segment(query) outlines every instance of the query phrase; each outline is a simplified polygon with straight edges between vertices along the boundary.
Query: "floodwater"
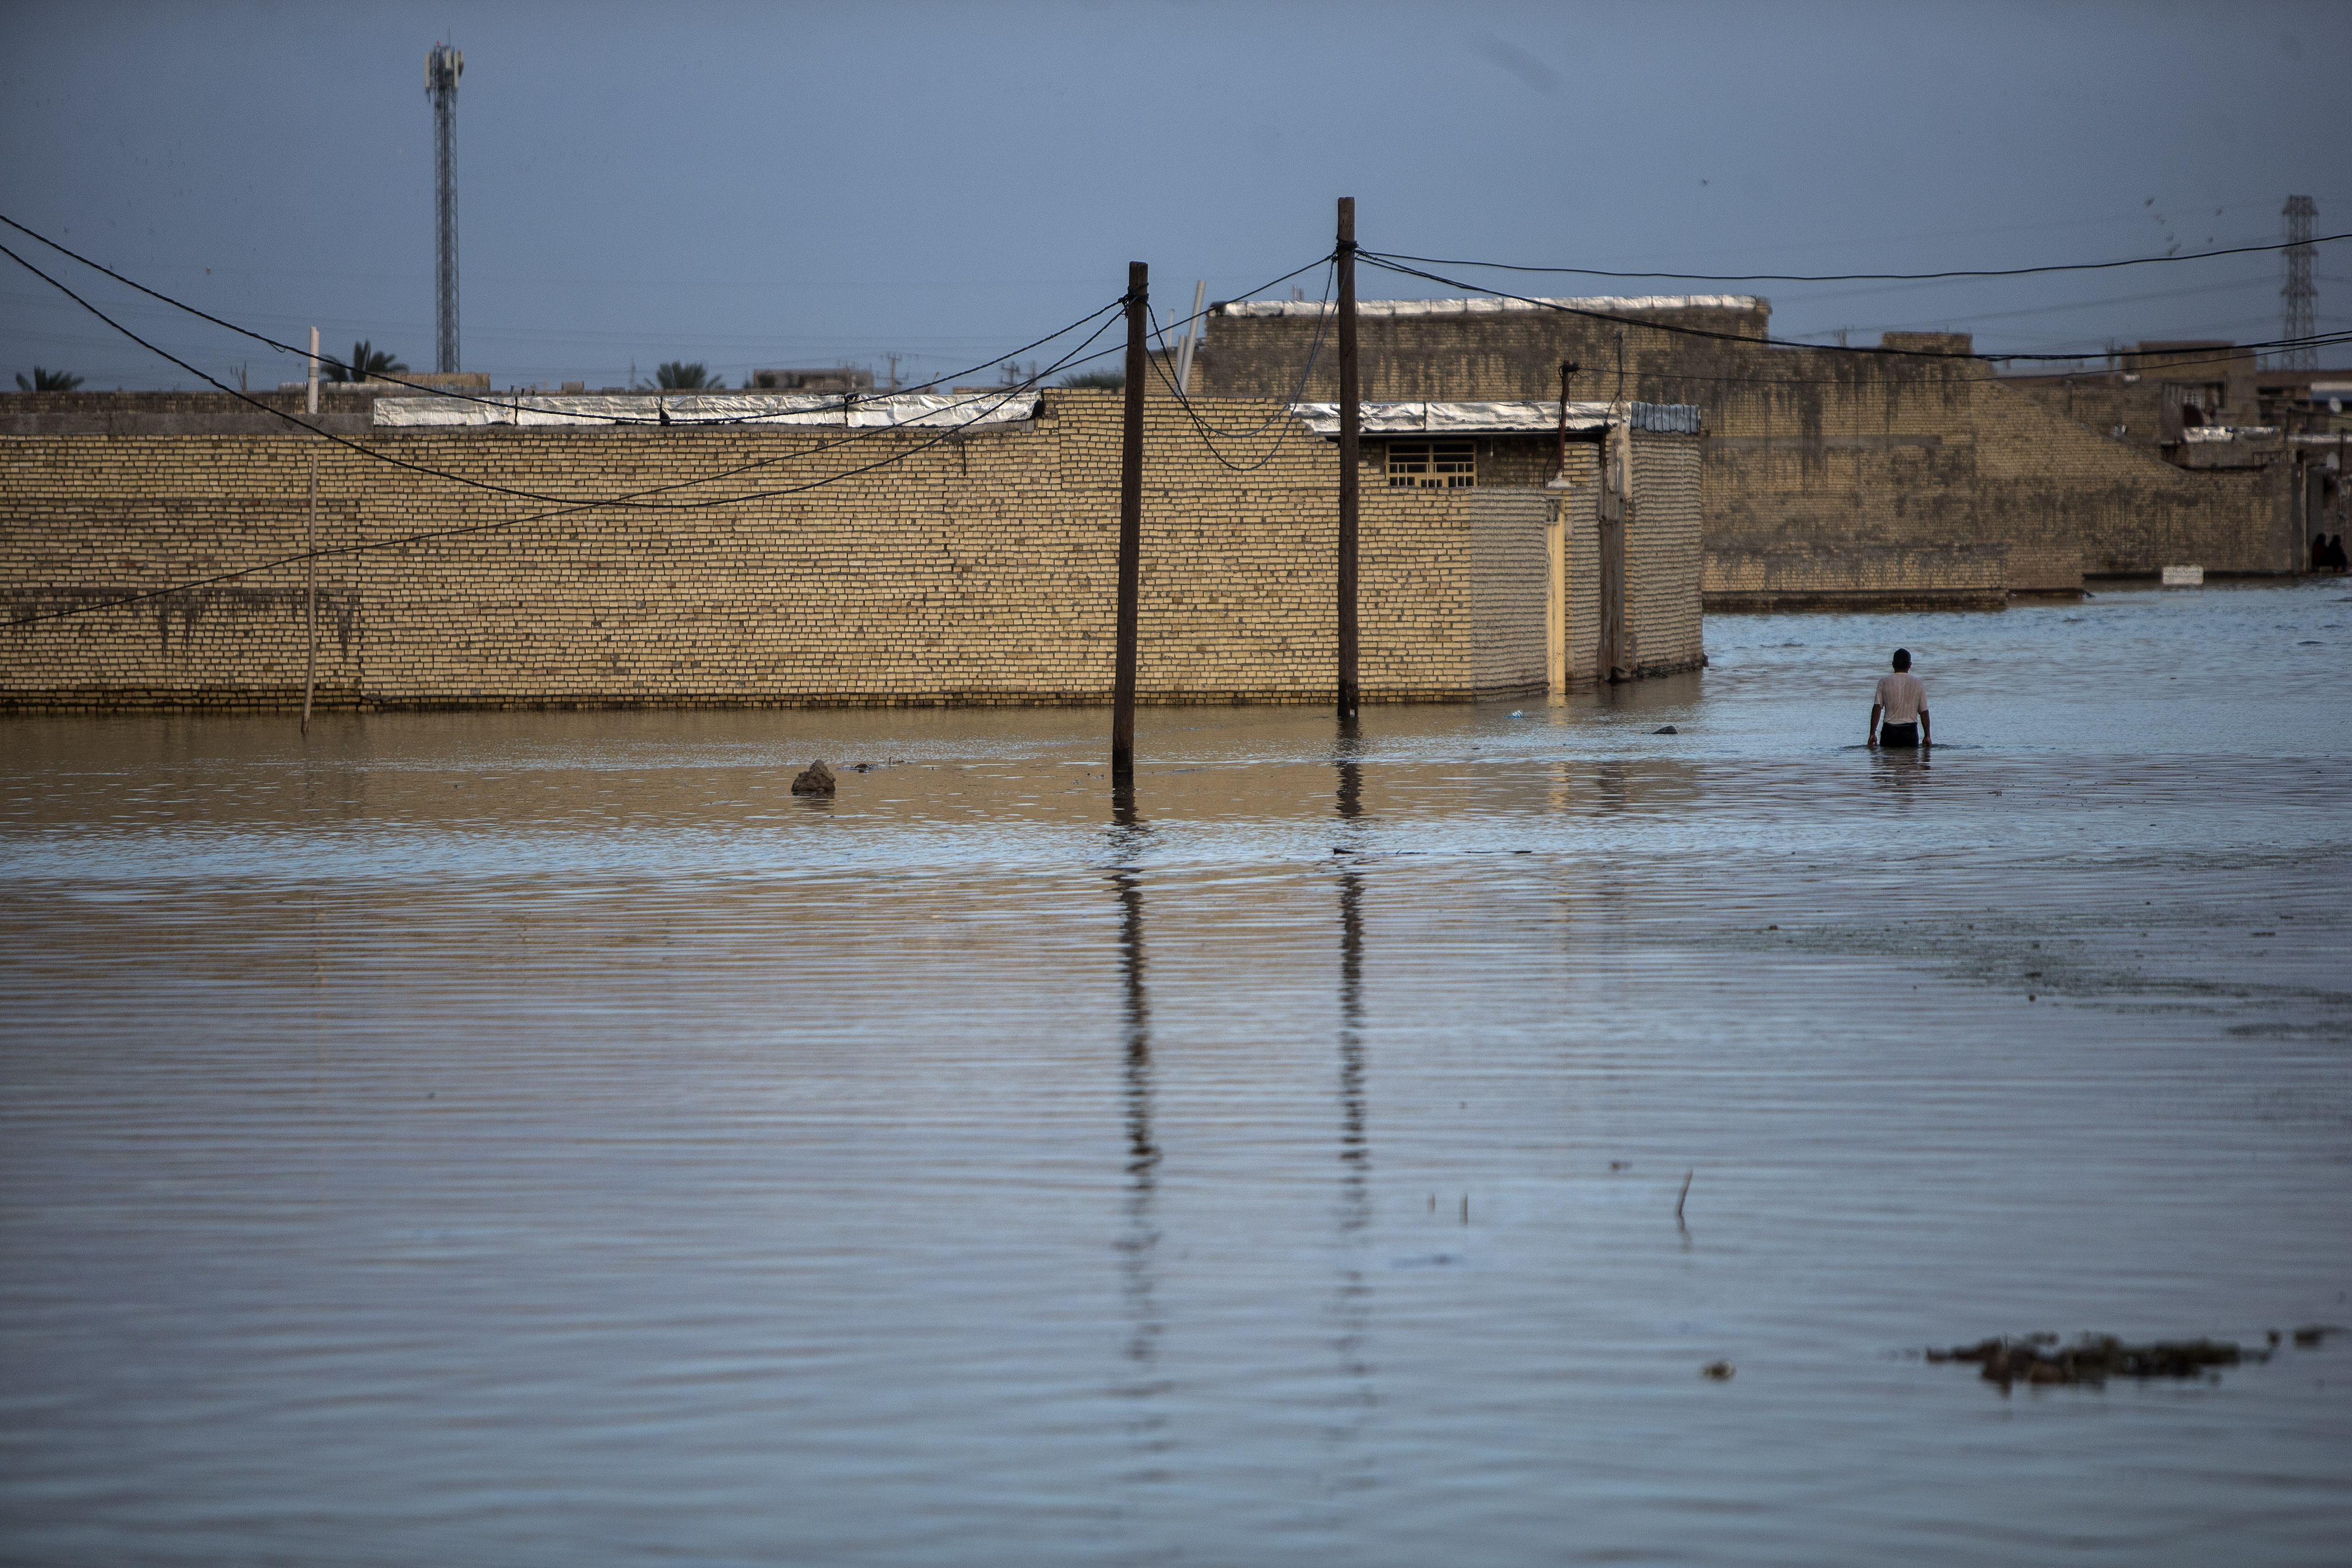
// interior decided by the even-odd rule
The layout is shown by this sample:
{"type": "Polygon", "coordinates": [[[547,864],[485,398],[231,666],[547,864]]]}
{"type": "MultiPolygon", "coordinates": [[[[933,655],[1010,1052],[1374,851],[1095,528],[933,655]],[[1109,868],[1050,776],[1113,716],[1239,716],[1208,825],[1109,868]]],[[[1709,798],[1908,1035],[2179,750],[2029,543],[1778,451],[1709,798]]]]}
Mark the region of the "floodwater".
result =
{"type": "Polygon", "coordinates": [[[305,742],[285,718],[0,721],[0,1558],[17,1563],[2342,1563],[2352,1534],[2352,1345],[2336,1336],[2199,1381],[2001,1391],[1919,1350],[2035,1330],[2171,1339],[2352,1322],[2350,588],[2342,582],[2121,595],[1986,614],[1715,618],[1710,672],[1568,703],[1370,709],[1352,745],[1310,709],[1147,709],[1132,813],[1113,813],[1099,711],[325,716],[305,742]],[[1916,650],[1942,746],[1918,758],[1861,749],[1872,683],[1898,641],[1916,650]],[[791,775],[820,754],[844,771],[832,802],[791,798],[791,775]]]}

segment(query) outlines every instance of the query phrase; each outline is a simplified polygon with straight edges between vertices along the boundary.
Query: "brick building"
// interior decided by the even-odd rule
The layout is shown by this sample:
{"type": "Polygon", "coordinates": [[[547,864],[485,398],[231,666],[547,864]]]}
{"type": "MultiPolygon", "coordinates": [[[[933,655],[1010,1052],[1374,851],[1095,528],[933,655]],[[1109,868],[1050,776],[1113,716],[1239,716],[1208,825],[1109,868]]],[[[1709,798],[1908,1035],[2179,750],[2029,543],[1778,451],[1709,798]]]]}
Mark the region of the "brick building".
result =
{"type": "MultiPolygon", "coordinates": [[[[2086,577],[2152,575],[2166,564],[2200,564],[2217,573],[2283,573],[2296,570],[2301,532],[2293,475],[2273,465],[2184,467],[1994,378],[1960,334],[1888,334],[1875,352],[1768,346],[1769,302],[1748,295],[1570,298],[1540,304],[1489,299],[1363,302],[1359,350],[1366,398],[1557,399],[1562,361],[1577,364],[1571,396],[1704,405],[1703,488],[1706,604],[1717,608],[1903,603],[1995,606],[2017,593],[2077,592],[2086,577]]],[[[1214,307],[1192,373],[1199,392],[1209,396],[1332,396],[1337,364],[1321,301],[1238,301],[1214,307]]]]}
{"type": "MultiPolygon", "coordinates": [[[[318,475],[317,547],[338,551],[317,565],[319,700],[328,708],[1097,703],[1110,692],[1123,398],[1110,392],[1055,391],[970,416],[941,397],[845,401],[683,393],[664,400],[677,423],[644,425],[656,399],[514,397],[499,406],[427,400],[329,401],[356,444],[408,469],[306,435],[247,432],[249,408],[181,393],[74,414],[0,407],[0,418],[101,422],[0,436],[0,618],[91,612],[0,630],[0,709],[271,708],[298,705],[310,646],[304,566],[313,462],[318,475]],[[750,406],[763,423],[697,424],[750,406]]],[[[1275,399],[1148,404],[1139,678],[1145,701],[1329,703],[1334,683],[1337,450],[1275,399]]],[[[1367,701],[1461,700],[1522,695],[1602,674],[1600,446],[1580,438],[1565,490],[1527,452],[1490,465],[1476,486],[1391,486],[1381,443],[1365,450],[1361,512],[1361,679],[1367,701]]],[[[1618,658],[1631,674],[1689,667],[1700,659],[1698,438],[1672,429],[1625,429],[1618,658]]]]}

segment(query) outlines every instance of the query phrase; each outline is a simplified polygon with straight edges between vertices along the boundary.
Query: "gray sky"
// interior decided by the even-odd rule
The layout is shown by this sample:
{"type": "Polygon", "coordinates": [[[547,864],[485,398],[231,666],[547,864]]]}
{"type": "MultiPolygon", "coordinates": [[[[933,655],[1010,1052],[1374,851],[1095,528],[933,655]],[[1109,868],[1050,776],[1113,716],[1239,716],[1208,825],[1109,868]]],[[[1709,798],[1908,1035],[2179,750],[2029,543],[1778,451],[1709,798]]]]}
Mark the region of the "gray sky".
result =
{"type": "MultiPolygon", "coordinates": [[[[1908,271],[2107,258],[2279,239],[2286,194],[2313,194],[2321,234],[2352,229],[2345,104],[2352,101],[2352,5],[548,5],[80,4],[0,9],[0,211],[188,302],[290,341],[315,323],[331,348],[363,336],[425,370],[433,359],[432,138],[422,58],[442,38],[467,54],[457,113],[465,365],[506,384],[616,384],[666,359],[704,360],[735,383],[752,367],[901,361],[914,380],[984,363],[1119,295],[1129,258],[1149,261],[1163,318],[1188,308],[1195,278],[1231,298],[1328,250],[1334,196],[1355,194],[1368,248],[1544,264],[1709,272],[1908,271]]],[[[1990,350],[2071,350],[2146,337],[2276,337],[2280,260],[2266,255],[2096,274],[1966,285],[1760,285],[1781,336],[1952,327],[1990,350]]],[[[0,257],[0,382],[37,363],[82,372],[91,387],[195,385],[0,257]]],[[[299,367],[71,267],[30,257],[209,372],[272,386],[299,367]]],[[[2352,328],[2352,241],[2320,249],[2319,326],[2352,328]]],[[[1484,277],[1518,293],[1623,293],[1683,286],[1484,277]]],[[[1369,273],[1366,298],[1455,292],[1369,273]]]]}

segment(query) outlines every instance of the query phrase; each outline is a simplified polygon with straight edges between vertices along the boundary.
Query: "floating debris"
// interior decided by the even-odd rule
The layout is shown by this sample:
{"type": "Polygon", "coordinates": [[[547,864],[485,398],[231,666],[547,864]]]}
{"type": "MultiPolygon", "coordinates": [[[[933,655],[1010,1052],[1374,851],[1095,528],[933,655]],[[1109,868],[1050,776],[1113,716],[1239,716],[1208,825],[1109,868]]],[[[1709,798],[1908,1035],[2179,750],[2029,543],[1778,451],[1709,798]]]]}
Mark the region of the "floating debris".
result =
{"type": "Polygon", "coordinates": [[[1675,726],[1668,725],[1650,732],[1654,735],[1679,735],[1679,730],[1675,726]]]}
{"type": "Polygon", "coordinates": [[[2013,1384],[2103,1385],[2108,1377],[2188,1379],[2206,1375],[2211,1368],[2269,1360],[2268,1351],[2242,1352],[2236,1343],[2205,1339],[2127,1345],[2113,1336],[2085,1335],[2073,1345],[2061,1347],[2056,1334],[2040,1333],[2018,1339],[1998,1338],[1947,1350],[1929,1349],[1924,1354],[1927,1362],[1979,1364],[1982,1379],[1998,1384],[2006,1394],[2013,1384]]]}
{"type": "Polygon", "coordinates": [[[2347,1333],[2346,1329],[2337,1325],[2305,1325],[2293,1331],[2294,1343],[2299,1348],[2313,1348],[2320,1346],[2327,1336],[2347,1333]]]}
{"type": "Polygon", "coordinates": [[[1736,1375],[1736,1366],[1727,1361],[1717,1361],[1704,1365],[1700,1370],[1703,1376],[1713,1380],[1728,1381],[1736,1375]]]}

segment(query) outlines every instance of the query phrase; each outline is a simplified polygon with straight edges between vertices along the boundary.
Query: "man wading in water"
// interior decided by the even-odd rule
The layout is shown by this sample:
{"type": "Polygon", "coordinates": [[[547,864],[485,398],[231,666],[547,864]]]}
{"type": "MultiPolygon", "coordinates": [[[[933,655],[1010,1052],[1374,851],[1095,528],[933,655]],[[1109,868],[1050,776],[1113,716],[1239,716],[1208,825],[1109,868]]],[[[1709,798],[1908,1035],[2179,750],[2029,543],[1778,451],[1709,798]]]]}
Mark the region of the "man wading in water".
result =
{"type": "Polygon", "coordinates": [[[1932,744],[1928,714],[1922,683],[1909,673],[1911,657],[1907,650],[1899,649],[1893,654],[1893,674],[1879,679],[1870,716],[1870,746],[1910,747],[1932,744]]]}

